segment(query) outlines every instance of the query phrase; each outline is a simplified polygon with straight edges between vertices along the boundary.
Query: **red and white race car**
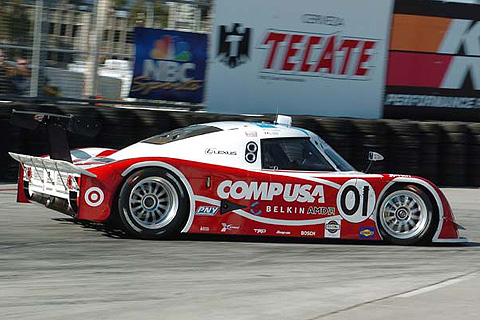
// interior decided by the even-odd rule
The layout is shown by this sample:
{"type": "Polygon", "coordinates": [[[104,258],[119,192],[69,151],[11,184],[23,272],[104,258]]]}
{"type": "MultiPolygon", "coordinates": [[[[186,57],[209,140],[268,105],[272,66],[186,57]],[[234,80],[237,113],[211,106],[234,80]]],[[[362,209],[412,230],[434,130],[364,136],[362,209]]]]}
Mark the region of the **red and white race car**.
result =
{"type": "MultiPolygon", "coordinates": [[[[317,135],[307,130],[291,127],[291,117],[279,116],[276,123],[216,122],[190,126],[154,136],[117,151],[98,148],[86,148],[72,151],[72,162],[10,153],[21,164],[18,187],[18,202],[35,201],[79,219],[98,221],[117,219],[128,233],[141,238],[165,238],[178,233],[196,233],[377,240],[406,245],[429,242],[465,242],[466,238],[461,238],[450,207],[443,193],[431,182],[419,177],[393,174],[370,174],[357,171],[317,135]]],[[[371,152],[371,161],[383,157],[371,152]]]]}

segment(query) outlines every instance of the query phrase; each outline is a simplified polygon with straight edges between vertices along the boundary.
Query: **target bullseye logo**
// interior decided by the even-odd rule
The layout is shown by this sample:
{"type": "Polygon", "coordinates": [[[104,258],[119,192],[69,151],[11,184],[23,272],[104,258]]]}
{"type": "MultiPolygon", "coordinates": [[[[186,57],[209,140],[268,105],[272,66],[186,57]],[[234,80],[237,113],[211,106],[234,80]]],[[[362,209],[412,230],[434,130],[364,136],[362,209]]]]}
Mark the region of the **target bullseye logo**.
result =
{"type": "Polygon", "coordinates": [[[91,187],[86,191],[85,196],[85,201],[89,206],[94,207],[101,205],[104,199],[104,194],[102,190],[100,188],[96,187],[91,187]]]}

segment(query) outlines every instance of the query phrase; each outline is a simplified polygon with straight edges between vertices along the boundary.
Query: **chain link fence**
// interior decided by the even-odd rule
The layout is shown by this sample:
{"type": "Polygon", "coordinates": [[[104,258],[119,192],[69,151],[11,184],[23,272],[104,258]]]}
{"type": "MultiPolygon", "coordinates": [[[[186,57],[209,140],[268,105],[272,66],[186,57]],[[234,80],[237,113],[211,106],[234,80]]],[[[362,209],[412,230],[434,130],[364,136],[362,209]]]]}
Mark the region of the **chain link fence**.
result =
{"type": "Polygon", "coordinates": [[[134,103],[128,96],[132,77],[134,57],[134,27],[136,26],[205,33],[210,32],[212,0],[181,0],[175,1],[119,0],[0,0],[2,7],[0,11],[0,100],[20,100],[25,99],[46,100],[73,100],[96,99],[111,100],[127,103],[134,103]]]}

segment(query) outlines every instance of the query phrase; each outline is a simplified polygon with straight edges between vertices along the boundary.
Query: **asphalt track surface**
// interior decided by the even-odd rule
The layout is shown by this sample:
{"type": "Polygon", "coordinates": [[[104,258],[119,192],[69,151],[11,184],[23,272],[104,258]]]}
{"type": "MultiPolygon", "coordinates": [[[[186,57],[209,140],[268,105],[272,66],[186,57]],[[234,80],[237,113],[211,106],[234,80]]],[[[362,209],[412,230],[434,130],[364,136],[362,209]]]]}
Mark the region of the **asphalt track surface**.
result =
{"type": "Polygon", "coordinates": [[[462,234],[470,239],[469,245],[408,247],[386,245],[381,243],[339,242],[296,240],[285,241],[261,238],[250,240],[246,238],[190,236],[168,241],[149,241],[130,239],[96,225],[77,224],[66,216],[35,205],[15,204],[13,185],[0,185],[0,319],[273,319],[480,319],[480,189],[444,189],[459,222],[468,229],[462,234]]]}

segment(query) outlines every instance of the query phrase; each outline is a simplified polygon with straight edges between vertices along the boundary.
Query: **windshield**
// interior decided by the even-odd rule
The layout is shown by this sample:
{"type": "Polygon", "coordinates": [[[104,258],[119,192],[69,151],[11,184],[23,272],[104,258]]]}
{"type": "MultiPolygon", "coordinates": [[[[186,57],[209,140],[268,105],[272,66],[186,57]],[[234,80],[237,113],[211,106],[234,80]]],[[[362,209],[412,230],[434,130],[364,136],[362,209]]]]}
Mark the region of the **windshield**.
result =
{"type": "Polygon", "coordinates": [[[356,169],[351,165],[321,138],[317,136],[313,139],[314,142],[319,148],[323,150],[326,155],[335,165],[340,171],[356,171],[356,169]]]}
{"type": "Polygon", "coordinates": [[[160,134],[146,139],[140,142],[155,144],[159,144],[159,145],[168,143],[174,141],[182,140],[188,138],[201,135],[215,132],[222,131],[222,129],[216,127],[204,125],[193,125],[191,126],[177,129],[160,134]]]}

